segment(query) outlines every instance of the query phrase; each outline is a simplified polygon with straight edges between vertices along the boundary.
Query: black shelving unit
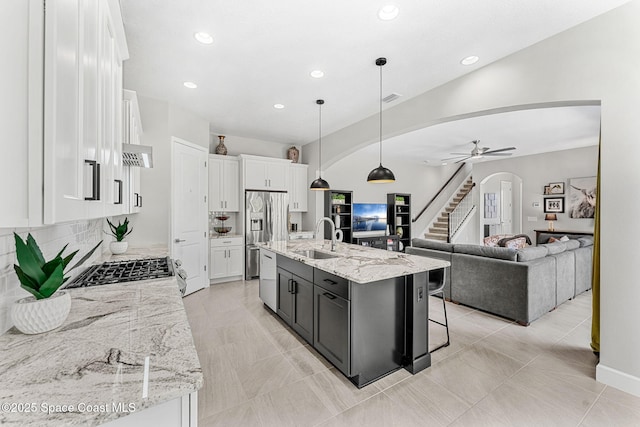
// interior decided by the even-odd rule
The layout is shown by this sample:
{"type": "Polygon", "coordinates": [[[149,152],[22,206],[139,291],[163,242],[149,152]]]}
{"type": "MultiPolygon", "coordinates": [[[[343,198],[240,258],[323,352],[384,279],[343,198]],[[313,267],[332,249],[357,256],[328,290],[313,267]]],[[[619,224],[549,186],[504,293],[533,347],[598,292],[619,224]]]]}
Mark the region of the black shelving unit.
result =
{"type": "Polygon", "coordinates": [[[387,220],[391,234],[399,235],[399,241],[401,244],[402,252],[406,247],[411,246],[411,195],[404,193],[387,193],[387,220]]]}
{"type": "MultiPolygon", "coordinates": [[[[352,243],[352,214],[353,192],[344,190],[331,190],[325,192],[324,207],[324,215],[332,219],[336,224],[336,218],[339,218],[339,225],[335,228],[343,231],[343,241],[347,243],[352,243]],[[340,194],[344,196],[344,203],[335,203],[332,196],[340,194]]],[[[325,224],[325,239],[331,239],[330,233],[331,229],[329,224],[325,224]]]]}

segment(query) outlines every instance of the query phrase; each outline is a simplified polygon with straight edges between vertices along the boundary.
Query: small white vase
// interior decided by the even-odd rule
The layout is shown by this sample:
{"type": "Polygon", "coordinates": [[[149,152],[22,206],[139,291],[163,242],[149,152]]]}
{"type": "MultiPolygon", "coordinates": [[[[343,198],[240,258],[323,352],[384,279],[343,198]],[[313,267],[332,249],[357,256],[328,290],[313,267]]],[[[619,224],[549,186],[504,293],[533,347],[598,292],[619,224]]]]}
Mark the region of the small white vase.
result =
{"type": "Polygon", "coordinates": [[[15,327],[24,334],[36,334],[46,332],[59,327],[66,319],[70,311],[71,303],[70,293],[65,291],[59,291],[48,298],[38,300],[33,296],[26,297],[16,301],[12,307],[12,319],[15,327]]]}
{"type": "Polygon", "coordinates": [[[110,243],[110,250],[114,255],[123,254],[127,251],[128,247],[128,242],[124,241],[116,242],[118,241],[113,241],[111,242],[110,243]]]}

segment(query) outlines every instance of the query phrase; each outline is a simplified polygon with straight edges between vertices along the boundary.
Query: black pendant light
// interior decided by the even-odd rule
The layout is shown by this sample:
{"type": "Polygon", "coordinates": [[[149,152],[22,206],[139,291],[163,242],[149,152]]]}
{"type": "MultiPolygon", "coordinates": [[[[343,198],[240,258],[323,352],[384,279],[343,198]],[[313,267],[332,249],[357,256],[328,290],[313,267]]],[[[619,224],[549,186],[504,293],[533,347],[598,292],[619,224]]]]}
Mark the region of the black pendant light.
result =
{"type": "Polygon", "coordinates": [[[329,191],[330,187],[327,181],[321,178],[322,162],[321,139],[322,132],[321,121],[321,110],[324,100],[320,99],[315,101],[319,108],[319,138],[318,142],[319,148],[319,177],[312,182],[310,186],[310,190],[319,191],[329,191]]]}
{"type": "Polygon", "coordinates": [[[382,165],[382,95],[383,91],[382,82],[382,68],[387,62],[386,58],[381,57],[381,58],[376,59],[375,64],[380,67],[380,96],[379,103],[380,101],[379,124],[380,128],[379,133],[380,155],[380,162],[379,166],[371,171],[368,176],[367,182],[374,183],[390,183],[395,181],[395,177],[392,171],[382,165]]]}

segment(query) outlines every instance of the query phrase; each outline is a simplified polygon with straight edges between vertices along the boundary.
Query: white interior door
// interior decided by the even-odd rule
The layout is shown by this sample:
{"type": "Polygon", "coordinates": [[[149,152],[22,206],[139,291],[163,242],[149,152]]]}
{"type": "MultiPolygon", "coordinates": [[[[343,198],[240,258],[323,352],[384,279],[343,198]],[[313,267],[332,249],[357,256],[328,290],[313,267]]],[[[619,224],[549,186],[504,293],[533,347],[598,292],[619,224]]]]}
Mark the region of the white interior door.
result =
{"type": "Polygon", "coordinates": [[[171,236],[172,258],[182,260],[182,266],[188,274],[186,295],[208,286],[208,274],[206,270],[208,246],[207,231],[207,217],[208,211],[206,197],[208,190],[208,177],[206,165],[208,154],[205,148],[172,137],[172,229],[171,236]]]}
{"type": "Polygon", "coordinates": [[[513,224],[513,203],[512,182],[508,181],[500,181],[501,199],[501,219],[500,217],[502,231],[501,229],[501,234],[512,234],[513,224]]]}

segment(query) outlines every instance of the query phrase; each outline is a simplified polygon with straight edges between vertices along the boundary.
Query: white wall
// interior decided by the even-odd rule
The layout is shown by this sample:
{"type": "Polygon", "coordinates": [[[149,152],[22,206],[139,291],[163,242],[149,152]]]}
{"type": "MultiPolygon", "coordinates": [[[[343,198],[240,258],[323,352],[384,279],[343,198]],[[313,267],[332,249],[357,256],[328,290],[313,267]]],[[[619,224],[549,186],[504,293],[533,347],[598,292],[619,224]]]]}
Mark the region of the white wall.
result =
{"type": "Polygon", "coordinates": [[[143,208],[139,214],[127,215],[134,230],[127,239],[132,246],[164,245],[168,247],[170,228],[171,154],[171,137],[174,136],[204,147],[209,147],[209,125],[207,121],[185,110],[176,107],[164,101],[138,95],[143,131],[140,144],[153,146],[154,168],[141,170],[141,194],[143,198],[143,208]]]}
{"type": "MultiPolygon", "coordinates": [[[[640,1],[635,0],[614,10],[430,91],[385,110],[385,138],[437,123],[449,118],[504,107],[553,102],[583,100],[587,102],[601,100],[602,112],[602,183],[601,253],[607,255],[601,257],[601,351],[597,374],[598,380],[640,396],[640,336],[629,334],[628,325],[640,325],[640,311],[636,308],[640,297],[640,288],[637,284],[637,236],[640,232],[637,214],[640,210],[640,198],[629,197],[626,189],[637,175],[637,160],[640,155],[640,148],[638,144],[640,108],[637,95],[640,91],[640,55],[636,54],[640,48],[640,1]]],[[[323,138],[323,153],[329,165],[362,146],[375,142],[377,135],[377,116],[373,116],[323,138]]],[[[310,164],[310,170],[317,169],[317,161],[310,164]]]]}

